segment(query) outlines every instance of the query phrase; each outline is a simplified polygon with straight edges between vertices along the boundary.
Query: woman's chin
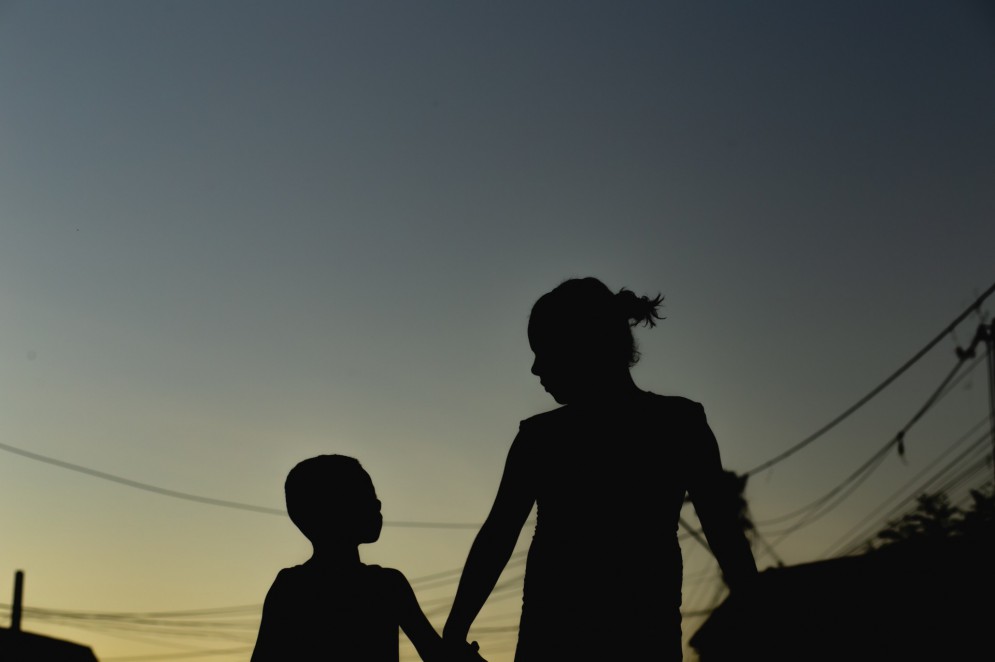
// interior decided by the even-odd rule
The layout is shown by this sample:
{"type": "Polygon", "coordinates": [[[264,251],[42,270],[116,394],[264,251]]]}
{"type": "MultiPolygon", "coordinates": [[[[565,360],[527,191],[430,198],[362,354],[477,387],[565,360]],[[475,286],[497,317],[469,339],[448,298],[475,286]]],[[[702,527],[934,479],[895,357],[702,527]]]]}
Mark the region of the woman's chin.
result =
{"type": "Polygon", "coordinates": [[[561,391],[556,391],[547,389],[547,391],[553,398],[558,404],[565,405],[569,403],[572,398],[568,394],[561,391]]]}

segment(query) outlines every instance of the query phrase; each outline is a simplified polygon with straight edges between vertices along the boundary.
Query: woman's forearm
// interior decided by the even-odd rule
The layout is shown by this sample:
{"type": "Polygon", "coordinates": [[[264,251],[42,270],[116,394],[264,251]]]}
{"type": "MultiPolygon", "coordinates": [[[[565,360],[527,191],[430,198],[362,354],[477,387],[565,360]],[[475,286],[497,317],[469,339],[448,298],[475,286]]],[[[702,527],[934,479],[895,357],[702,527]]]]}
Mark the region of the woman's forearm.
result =
{"type": "Polygon", "coordinates": [[[521,431],[512,444],[494,503],[471,547],[458,586],[452,609],[443,631],[444,640],[465,641],[471,625],[491,592],[510,558],[522,528],[535,503],[536,494],[532,477],[532,463],[527,453],[528,445],[524,443],[521,431]]]}
{"type": "Polygon", "coordinates": [[[517,532],[508,533],[502,527],[492,523],[485,523],[472,544],[458,587],[451,612],[443,630],[443,638],[465,641],[472,623],[496,584],[513,551],[517,538],[517,532]]]}

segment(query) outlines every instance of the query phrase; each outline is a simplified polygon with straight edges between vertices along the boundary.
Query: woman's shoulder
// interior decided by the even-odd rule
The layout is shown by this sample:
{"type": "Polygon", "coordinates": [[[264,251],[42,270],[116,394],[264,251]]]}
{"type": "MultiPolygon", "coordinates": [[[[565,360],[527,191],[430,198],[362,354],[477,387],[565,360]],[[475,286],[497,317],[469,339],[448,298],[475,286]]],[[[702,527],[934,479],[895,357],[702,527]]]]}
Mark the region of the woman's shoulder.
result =
{"type": "Polygon", "coordinates": [[[520,433],[528,434],[535,432],[540,432],[545,429],[557,429],[571,419],[574,408],[569,405],[563,405],[554,409],[539,413],[521,420],[519,424],[519,429],[520,433]]]}
{"type": "Polygon", "coordinates": [[[675,395],[661,395],[647,391],[646,394],[654,405],[666,410],[671,413],[695,415],[704,410],[703,405],[699,402],[688,397],[675,395]]]}
{"type": "Polygon", "coordinates": [[[663,423],[671,430],[682,429],[689,432],[693,431],[697,432],[709,427],[704,406],[699,401],[683,396],[669,395],[667,396],[654,396],[655,406],[652,414],[653,418],[663,423]]]}
{"type": "MultiPolygon", "coordinates": [[[[637,407],[649,407],[673,417],[682,415],[686,416],[697,417],[701,415],[704,409],[703,405],[698,401],[685,396],[673,395],[663,395],[648,391],[643,391],[635,403],[637,407]]],[[[538,429],[551,426],[558,426],[572,420],[582,413],[582,408],[572,405],[564,405],[520,420],[520,429],[538,429]]]]}

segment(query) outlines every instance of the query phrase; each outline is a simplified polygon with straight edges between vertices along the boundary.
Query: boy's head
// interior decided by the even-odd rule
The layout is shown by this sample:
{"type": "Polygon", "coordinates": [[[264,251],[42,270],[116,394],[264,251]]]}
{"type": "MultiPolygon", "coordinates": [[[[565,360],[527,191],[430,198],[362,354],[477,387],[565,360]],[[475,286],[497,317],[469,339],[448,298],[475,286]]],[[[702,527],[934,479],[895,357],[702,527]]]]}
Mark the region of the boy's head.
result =
{"type": "Polygon", "coordinates": [[[292,521],[312,543],[336,543],[353,545],[375,542],[379,537],[382,526],[381,504],[377,497],[371,478],[355,458],[339,455],[321,455],[301,461],[290,471],[285,482],[285,493],[288,513],[292,521]]]}

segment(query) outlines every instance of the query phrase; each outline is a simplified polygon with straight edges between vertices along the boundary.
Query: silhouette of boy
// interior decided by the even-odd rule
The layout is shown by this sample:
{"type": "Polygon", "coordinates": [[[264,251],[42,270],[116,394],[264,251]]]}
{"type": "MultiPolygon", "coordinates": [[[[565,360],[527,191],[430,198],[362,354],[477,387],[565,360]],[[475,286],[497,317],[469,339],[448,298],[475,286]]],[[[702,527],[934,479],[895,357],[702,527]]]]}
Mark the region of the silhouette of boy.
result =
{"type": "Polygon", "coordinates": [[[296,662],[306,660],[341,660],[351,662],[397,662],[399,657],[399,630],[403,630],[425,662],[483,661],[474,644],[465,648],[445,644],[424,614],[406,577],[399,570],[361,563],[357,545],[378,541],[382,527],[381,505],[370,477],[355,458],[339,455],[320,455],[300,462],[288,474],[285,484],[287,511],[292,521],[313,544],[313,556],[303,564],[280,570],[266,595],[261,622],[251,662],[296,662]]]}

